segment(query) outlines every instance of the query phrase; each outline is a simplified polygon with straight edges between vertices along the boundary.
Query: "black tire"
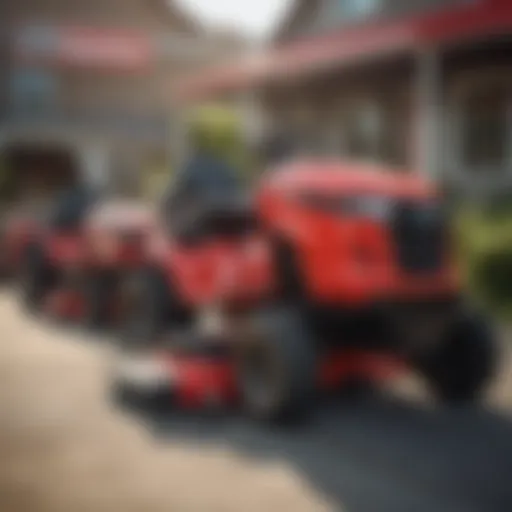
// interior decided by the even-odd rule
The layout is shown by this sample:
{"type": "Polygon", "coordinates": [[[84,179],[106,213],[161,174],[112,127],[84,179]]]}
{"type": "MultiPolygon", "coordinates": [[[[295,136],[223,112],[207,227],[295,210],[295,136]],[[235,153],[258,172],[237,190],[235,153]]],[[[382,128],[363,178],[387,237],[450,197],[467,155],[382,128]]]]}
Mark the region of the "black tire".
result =
{"type": "Polygon", "coordinates": [[[92,330],[96,330],[104,328],[108,325],[110,319],[112,300],[115,295],[115,288],[116,284],[114,278],[104,272],[99,272],[92,274],[87,274],[82,277],[81,290],[84,302],[84,309],[83,324],[85,328],[92,330]]]}
{"type": "Polygon", "coordinates": [[[172,326],[177,308],[173,292],[166,276],[159,269],[152,267],[147,267],[137,271],[123,279],[120,290],[121,311],[119,320],[120,328],[120,335],[125,348],[139,348],[158,341],[163,334],[172,326]]]}
{"type": "Polygon", "coordinates": [[[311,410],[315,386],[316,356],[315,343],[296,309],[277,308],[257,313],[250,320],[247,335],[241,342],[236,361],[242,404],[248,415],[260,421],[276,423],[286,423],[304,419],[311,410]]]}
{"type": "Polygon", "coordinates": [[[443,402],[449,404],[473,403],[479,400],[485,391],[496,371],[498,348],[494,334],[487,320],[480,315],[468,313],[462,315],[455,323],[445,342],[435,351],[417,363],[419,369],[427,379],[437,397],[443,402]]]}
{"type": "Polygon", "coordinates": [[[52,271],[46,259],[43,248],[40,244],[35,243],[28,246],[24,254],[21,269],[20,281],[21,301],[23,306],[26,311],[33,313],[37,312],[41,307],[44,300],[52,285],[52,271]]]}

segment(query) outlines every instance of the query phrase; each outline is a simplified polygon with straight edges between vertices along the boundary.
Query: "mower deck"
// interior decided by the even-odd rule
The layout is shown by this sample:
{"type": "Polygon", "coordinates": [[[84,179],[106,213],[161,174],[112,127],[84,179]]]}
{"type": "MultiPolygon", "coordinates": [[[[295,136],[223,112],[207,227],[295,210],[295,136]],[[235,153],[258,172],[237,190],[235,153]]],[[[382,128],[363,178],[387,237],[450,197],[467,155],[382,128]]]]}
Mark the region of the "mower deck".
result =
{"type": "MultiPolygon", "coordinates": [[[[240,401],[237,373],[235,362],[229,354],[216,352],[201,353],[196,350],[186,353],[181,350],[166,349],[143,355],[133,355],[122,362],[118,374],[119,380],[124,388],[128,388],[139,398],[147,398],[149,402],[154,398],[158,398],[158,404],[188,410],[237,407],[240,401]]],[[[340,350],[325,355],[319,365],[317,377],[317,391],[327,394],[343,388],[344,384],[355,381],[384,382],[403,372],[406,366],[398,359],[377,353],[340,350]]]]}

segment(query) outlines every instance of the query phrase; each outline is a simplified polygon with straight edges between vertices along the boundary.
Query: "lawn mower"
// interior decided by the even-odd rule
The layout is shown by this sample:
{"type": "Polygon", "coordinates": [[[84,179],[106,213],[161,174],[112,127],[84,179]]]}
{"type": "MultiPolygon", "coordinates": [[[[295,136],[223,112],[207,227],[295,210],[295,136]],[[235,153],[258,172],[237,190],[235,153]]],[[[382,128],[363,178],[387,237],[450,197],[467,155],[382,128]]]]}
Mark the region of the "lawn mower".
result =
{"type": "Polygon", "coordinates": [[[47,218],[40,221],[38,230],[33,231],[20,256],[20,282],[22,301],[27,310],[32,312],[42,310],[58,318],[72,320],[94,329],[106,326],[115,322],[116,289],[121,275],[133,266],[139,266],[140,249],[151,218],[149,210],[140,205],[131,203],[111,202],[101,203],[95,195],[83,188],[70,191],[57,201],[47,218]]]}
{"type": "Polygon", "coordinates": [[[464,296],[453,253],[448,220],[442,198],[422,176],[346,162],[294,161],[263,175],[251,201],[241,199],[243,194],[213,199],[185,230],[180,231],[162,215],[147,239],[143,266],[125,277],[120,308],[123,332],[112,382],[116,399],[195,407],[221,403],[241,405],[252,417],[267,421],[281,421],[300,418],[311,411],[319,393],[337,390],[352,379],[385,377],[399,369],[420,372],[438,398],[449,403],[477,400],[492,376],[496,357],[495,339],[487,320],[472,310],[464,296]]]}

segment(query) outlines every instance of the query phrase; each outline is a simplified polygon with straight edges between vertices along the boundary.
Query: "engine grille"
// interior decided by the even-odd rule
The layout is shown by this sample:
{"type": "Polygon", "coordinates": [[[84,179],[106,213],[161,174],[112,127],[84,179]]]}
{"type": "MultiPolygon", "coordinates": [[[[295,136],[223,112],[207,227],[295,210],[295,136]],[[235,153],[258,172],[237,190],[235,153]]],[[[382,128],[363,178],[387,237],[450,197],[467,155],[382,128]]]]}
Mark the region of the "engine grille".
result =
{"type": "Polygon", "coordinates": [[[432,272],[440,269],[444,263],[447,250],[447,222],[440,206],[433,203],[400,202],[395,206],[392,223],[392,230],[398,265],[404,271],[412,273],[423,273],[432,272]]]}

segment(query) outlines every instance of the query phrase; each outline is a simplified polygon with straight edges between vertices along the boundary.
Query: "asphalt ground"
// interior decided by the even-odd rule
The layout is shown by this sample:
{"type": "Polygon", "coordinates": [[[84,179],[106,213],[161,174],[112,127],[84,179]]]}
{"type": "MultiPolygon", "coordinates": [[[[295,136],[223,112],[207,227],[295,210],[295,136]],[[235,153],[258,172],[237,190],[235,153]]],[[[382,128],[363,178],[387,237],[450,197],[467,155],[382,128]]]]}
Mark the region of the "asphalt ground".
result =
{"type": "Polygon", "coordinates": [[[485,407],[450,410],[432,406],[421,382],[404,378],[386,387],[326,403],[309,423],[296,429],[277,429],[254,424],[235,413],[212,416],[199,416],[172,411],[157,415],[115,409],[107,398],[110,352],[108,342],[22,314],[11,291],[0,293],[0,512],[175,512],[202,511],[264,512],[343,510],[349,512],[507,512],[512,510],[512,354],[504,333],[502,342],[504,349],[500,371],[485,407]]]}

